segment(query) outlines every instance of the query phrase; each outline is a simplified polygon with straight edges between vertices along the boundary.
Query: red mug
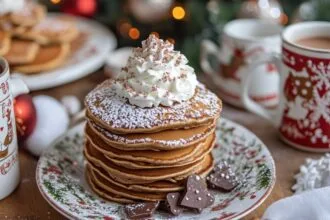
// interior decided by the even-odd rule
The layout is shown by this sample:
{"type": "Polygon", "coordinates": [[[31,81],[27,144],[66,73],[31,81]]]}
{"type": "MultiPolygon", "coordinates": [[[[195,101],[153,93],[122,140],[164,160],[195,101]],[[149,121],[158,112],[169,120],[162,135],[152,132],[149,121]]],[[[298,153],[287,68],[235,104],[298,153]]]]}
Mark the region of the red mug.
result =
{"type": "Polygon", "coordinates": [[[308,38],[319,37],[330,38],[330,22],[305,22],[292,25],[286,28],[282,34],[282,54],[266,54],[254,62],[250,65],[249,74],[245,75],[241,92],[243,102],[246,108],[255,113],[273,122],[278,128],[281,139],[292,146],[303,150],[315,152],[330,152],[330,50],[309,47],[295,43],[299,40],[308,38]],[[280,105],[275,109],[267,109],[254,102],[248,95],[248,90],[253,74],[253,69],[262,64],[272,61],[277,67],[280,73],[280,105]]]}

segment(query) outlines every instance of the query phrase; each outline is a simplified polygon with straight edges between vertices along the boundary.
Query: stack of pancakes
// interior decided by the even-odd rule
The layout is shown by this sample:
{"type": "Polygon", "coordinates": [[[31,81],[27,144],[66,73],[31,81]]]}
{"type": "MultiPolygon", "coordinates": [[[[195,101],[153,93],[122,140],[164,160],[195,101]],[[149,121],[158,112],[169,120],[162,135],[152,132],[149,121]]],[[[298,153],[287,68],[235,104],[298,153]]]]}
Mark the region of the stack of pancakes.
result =
{"type": "Polygon", "coordinates": [[[50,70],[58,67],[64,63],[65,59],[70,53],[73,40],[77,38],[79,32],[74,22],[67,17],[47,17],[47,12],[45,7],[33,2],[27,2],[25,8],[19,11],[13,12],[0,16],[0,56],[3,56],[8,62],[13,70],[16,71],[27,74],[50,70]]]}
{"type": "Polygon", "coordinates": [[[213,162],[212,151],[215,141],[215,122],[219,118],[222,106],[221,101],[201,84],[197,86],[195,94],[190,100],[167,107],[161,106],[149,108],[142,108],[132,105],[124,98],[117,96],[115,90],[112,86],[114,80],[107,80],[88,94],[85,101],[87,111],[86,140],[84,154],[87,161],[86,175],[92,189],[102,197],[112,201],[124,203],[130,203],[138,200],[145,201],[164,200],[167,193],[179,191],[183,189],[185,178],[192,174],[198,174],[204,177],[213,169],[213,162]]]}

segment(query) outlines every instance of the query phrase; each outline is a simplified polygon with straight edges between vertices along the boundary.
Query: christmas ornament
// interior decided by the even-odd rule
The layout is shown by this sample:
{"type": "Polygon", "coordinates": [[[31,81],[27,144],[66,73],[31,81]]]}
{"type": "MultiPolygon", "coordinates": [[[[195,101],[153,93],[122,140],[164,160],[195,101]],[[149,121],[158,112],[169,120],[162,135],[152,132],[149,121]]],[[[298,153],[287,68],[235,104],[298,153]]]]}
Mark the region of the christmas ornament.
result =
{"type": "Polygon", "coordinates": [[[330,19],[329,11],[330,5],[330,1],[326,0],[311,0],[309,1],[303,2],[295,11],[293,16],[292,17],[292,21],[293,23],[307,21],[311,21],[315,20],[322,21],[329,21],[330,19]]]}
{"type": "Polygon", "coordinates": [[[36,156],[40,156],[44,149],[50,146],[53,141],[64,133],[68,129],[69,123],[69,118],[68,113],[66,109],[62,104],[52,97],[41,95],[33,98],[33,102],[35,106],[37,115],[37,121],[36,126],[34,130],[30,136],[26,139],[25,145],[26,149],[31,153],[36,156]]]}
{"type": "Polygon", "coordinates": [[[284,13],[281,4],[276,0],[248,0],[243,2],[239,10],[238,15],[239,18],[257,18],[261,19],[272,20],[275,22],[279,23],[286,24],[288,19],[284,13]]]}
{"type": "Polygon", "coordinates": [[[301,166],[299,171],[301,172],[296,175],[295,174],[296,183],[292,188],[295,192],[296,193],[300,193],[305,191],[323,187],[330,186],[330,154],[326,154],[326,155],[317,160],[310,159],[310,158],[306,159],[306,163],[301,166]]]}
{"type": "Polygon", "coordinates": [[[32,97],[29,95],[21,95],[17,97],[16,97],[14,101],[14,109],[16,120],[17,134],[19,142],[25,141],[31,134],[34,130],[36,126],[36,118],[37,118],[36,114],[36,110],[32,100],[32,97]]]}
{"type": "Polygon", "coordinates": [[[71,96],[64,96],[61,100],[61,102],[67,110],[70,116],[73,116],[77,114],[81,109],[81,104],[78,98],[75,96],[69,95],[71,96]]]}
{"type": "Polygon", "coordinates": [[[138,0],[140,1],[133,0],[129,0],[128,3],[129,8],[134,17],[141,22],[146,23],[152,23],[160,21],[166,17],[169,13],[169,11],[173,3],[173,0],[138,0]]]}
{"type": "Polygon", "coordinates": [[[294,14],[292,18],[292,22],[294,23],[301,22],[305,21],[312,20],[316,17],[315,9],[312,4],[311,2],[305,2],[301,4],[294,13],[294,14]]]}
{"type": "Polygon", "coordinates": [[[95,0],[65,0],[67,1],[63,1],[63,3],[61,6],[61,11],[70,14],[84,16],[89,17],[93,16],[95,14],[97,7],[97,1],[95,0]]]}

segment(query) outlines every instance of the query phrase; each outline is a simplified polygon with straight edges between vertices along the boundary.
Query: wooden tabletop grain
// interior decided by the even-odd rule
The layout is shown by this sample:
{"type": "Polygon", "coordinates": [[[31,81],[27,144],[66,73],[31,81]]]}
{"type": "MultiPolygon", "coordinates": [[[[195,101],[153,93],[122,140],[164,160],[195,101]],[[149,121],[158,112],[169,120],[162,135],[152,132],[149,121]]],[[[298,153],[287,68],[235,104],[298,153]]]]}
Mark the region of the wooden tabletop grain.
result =
{"type": "MultiPolygon", "coordinates": [[[[225,104],[224,106],[223,117],[227,118],[245,126],[257,135],[268,147],[272,154],[275,161],[277,178],[276,184],[271,194],[262,205],[244,219],[249,220],[261,218],[266,208],[275,201],[292,194],[290,189],[294,182],[293,175],[298,172],[300,164],[304,163],[306,157],[318,158],[321,154],[316,154],[299,151],[292,148],[281,142],[277,135],[276,129],[267,121],[243,110],[233,108],[225,104]]],[[[65,219],[43,199],[37,188],[35,178],[35,171],[37,163],[37,159],[26,152],[21,148],[19,155],[21,171],[21,182],[18,188],[8,197],[0,202],[0,219],[25,219],[29,220],[42,219],[65,219]]],[[[101,70],[85,78],[69,84],[60,87],[31,93],[35,95],[43,94],[52,96],[58,99],[66,95],[75,95],[81,100],[94,86],[103,81],[105,77],[102,70],[101,70]]]]}

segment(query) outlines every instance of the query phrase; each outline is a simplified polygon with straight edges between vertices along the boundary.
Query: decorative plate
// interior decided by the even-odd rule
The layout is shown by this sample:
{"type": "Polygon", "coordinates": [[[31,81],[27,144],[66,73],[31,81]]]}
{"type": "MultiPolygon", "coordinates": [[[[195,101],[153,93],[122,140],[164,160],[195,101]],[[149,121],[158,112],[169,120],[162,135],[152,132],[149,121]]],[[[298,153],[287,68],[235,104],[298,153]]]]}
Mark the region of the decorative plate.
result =
{"type": "MultiPolygon", "coordinates": [[[[226,119],[220,119],[217,125],[217,143],[213,152],[216,162],[226,160],[233,166],[236,172],[240,174],[241,184],[231,192],[227,193],[216,192],[216,198],[215,203],[200,214],[186,213],[178,217],[173,217],[168,214],[161,212],[155,214],[154,219],[167,219],[171,218],[176,219],[237,219],[241,218],[249,213],[259,206],[267,197],[270,193],[275,183],[275,167],[273,159],[266,146],[252,133],[241,126],[226,119]]],[[[84,139],[83,134],[84,122],[72,129],[45,152],[38,162],[36,173],[37,184],[42,195],[54,208],[69,219],[122,219],[122,205],[112,202],[108,202],[95,195],[90,189],[86,183],[84,175],[84,159],[82,153],[84,139]]]]}
{"type": "MultiPolygon", "coordinates": [[[[101,67],[106,59],[109,55],[109,52],[115,48],[117,44],[114,34],[101,24],[85,18],[70,16],[75,20],[80,31],[88,36],[85,43],[76,51],[72,54],[64,65],[53,70],[32,75],[26,75],[18,73],[12,73],[21,78],[27,85],[31,91],[55,87],[61,85],[71,82],[86,76],[92,73],[101,67]]],[[[49,16],[64,16],[61,14],[49,13],[49,16]]]]}

